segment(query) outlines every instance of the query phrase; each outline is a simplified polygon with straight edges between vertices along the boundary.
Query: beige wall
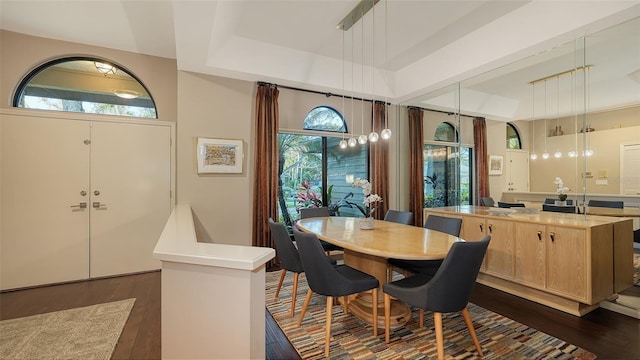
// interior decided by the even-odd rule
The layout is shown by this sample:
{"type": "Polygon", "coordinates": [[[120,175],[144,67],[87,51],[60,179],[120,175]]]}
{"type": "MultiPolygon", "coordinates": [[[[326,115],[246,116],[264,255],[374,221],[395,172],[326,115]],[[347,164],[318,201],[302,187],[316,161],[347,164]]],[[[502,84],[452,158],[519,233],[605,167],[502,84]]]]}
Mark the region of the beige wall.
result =
{"type": "Polygon", "coordinates": [[[159,120],[170,121],[177,121],[177,68],[175,59],[170,59],[81,44],[36,37],[8,31],[0,30],[0,107],[6,108],[11,107],[12,101],[16,88],[24,76],[36,67],[51,60],[64,57],[79,56],[91,56],[105,59],[129,70],[138,77],[147,88],[155,100],[159,120]]]}

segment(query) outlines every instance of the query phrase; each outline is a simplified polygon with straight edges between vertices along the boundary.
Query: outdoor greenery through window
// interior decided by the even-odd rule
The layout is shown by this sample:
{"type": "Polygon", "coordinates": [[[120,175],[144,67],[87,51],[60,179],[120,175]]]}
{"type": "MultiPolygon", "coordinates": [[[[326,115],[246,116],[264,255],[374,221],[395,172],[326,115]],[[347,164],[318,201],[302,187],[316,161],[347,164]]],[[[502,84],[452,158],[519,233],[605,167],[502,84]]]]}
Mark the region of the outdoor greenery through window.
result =
{"type": "MultiPolygon", "coordinates": [[[[368,147],[360,145],[351,148],[341,149],[338,144],[342,138],[339,134],[323,136],[286,133],[280,133],[278,137],[279,141],[279,187],[278,196],[280,221],[291,227],[300,218],[299,213],[300,208],[327,206],[333,215],[346,216],[359,216],[360,211],[349,203],[362,204],[363,196],[361,189],[353,188],[350,182],[357,178],[368,179],[368,147]]],[[[346,126],[342,117],[337,111],[329,107],[318,107],[310,111],[304,122],[304,129],[346,132],[346,126]],[[321,108],[329,112],[319,116],[316,110],[321,108]],[[337,126],[337,118],[343,126],[337,126]],[[331,111],[334,116],[328,116],[331,111]]]]}
{"type": "Polygon", "coordinates": [[[455,142],[458,140],[456,130],[452,124],[445,122],[440,123],[435,132],[434,139],[436,141],[455,142]]]}
{"type": "Polygon", "coordinates": [[[445,145],[429,144],[425,144],[423,149],[424,161],[423,173],[424,177],[424,207],[429,208],[446,206],[469,205],[472,196],[471,192],[472,186],[472,153],[471,148],[445,145]]]}
{"type": "Polygon", "coordinates": [[[74,57],[54,60],[36,68],[24,78],[18,87],[12,106],[24,108],[57,111],[64,111],[145,118],[157,118],[157,113],[154,101],[144,86],[135,76],[124,69],[101,59],[81,57],[74,57]]]}
{"type": "Polygon", "coordinates": [[[506,127],[506,148],[509,149],[521,149],[521,145],[520,136],[517,130],[513,124],[507,122],[506,127]]]}

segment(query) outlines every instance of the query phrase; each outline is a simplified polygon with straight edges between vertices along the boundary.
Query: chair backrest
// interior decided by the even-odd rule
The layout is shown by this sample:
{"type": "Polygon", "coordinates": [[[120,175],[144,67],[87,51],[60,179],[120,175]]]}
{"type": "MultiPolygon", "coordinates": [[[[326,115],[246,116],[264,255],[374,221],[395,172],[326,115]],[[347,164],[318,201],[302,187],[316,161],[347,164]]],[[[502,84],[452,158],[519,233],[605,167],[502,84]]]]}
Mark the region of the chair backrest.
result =
{"type": "Polygon", "coordinates": [[[522,203],[514,203],[502,202],[498,202],[498,206],[501,208],[521,207],[525,207],[526,206],[522,203]]]}
{"type": "Polygon", "coordinates": [[[274,222],[272,218],[268,219],[271,236],[275,244],[276,250],[281,262],[282,267],[289,271],[300,273],[304,271],[303,266],[298,251],[288,233],[288,232],[283,224],[274,222]]]}
{"type": "MultiPolygon", "coordinates": [[[[544,202],[544,204],[549,204],[553,205],[559,199],[553,198],[546,198],[544,202]]],[[[573,205],[573,200],[571,199],[567,199],[566,202],[567,205],[573,205]]]]}
{"type": "Polygon", "coordinates": [[[419,299],[424,303],[413,303],[407,299],[407,301],[426,310],[438,312],[452,312],[459,311],[465,308],[468,304],[472,289],[475,283],[484,257],[491,238],[490,234],[479,241],[459,242],[454,243],[449,251],[442,264],[432,279],[424,285],[420,286],[421,290],[416,290],[425,294],[424,299],[419,299]]]}
{"type": "Polygon", "coordinates": [[[385,221],[388,221],[402,224],[409,225],[413,224],[413,221],[414,217],[412,212],[408,212],[395,210],[388,210],[384,218],[385,221]]]}
{"type": "Polygon", "coordinates": [[[594,200],[589,200],[588,205],[591,206],[597,207],[618,208],[620,209],[624,208],[624,202],[622,201],[614,201],[594,200]]]}
{"type": "Polygon", "coordinates": [[[553,212],[566,213],[576,213],[576,207],[574,206],[557,206],[549,204],[543,204],[542,206],[542,210],[545,211],[553,212]]]}
{"type": "Polygon", "coordinates": [[[302,219],[314,217],[326,217],[330,216],[330,213],[328,207],[319,207],[315,208],[306,208],[300,209],[300,218],[302,219]]]}
{"type": "Polygon", "coordinates": [[[495,202],[493,198],[491,197],[482,197],[481,196],[480,201],[481,206],[489,207],[493,207],[495,204],[495,202]]]}
{"type": "Polygon", "coordinates": [[[462,220],[463,219],[446,217],[430,214],[429,214],[424,224],[424,228],[438,231],[446,233],[455,236],[459,236],[461,230],[462,220]]]}
{"type": "Polygon", "coordinates": [[[340,291],[345,286],[343,277],[334,267],[331,263],[329,257],[325,256],[324,250],[319,240],[315,234],[303,232],[294,227],[293,231],[294,235],[305,272],[308,284],[312,291],[325,296],[339,296],[335,294],[340,291]]]}

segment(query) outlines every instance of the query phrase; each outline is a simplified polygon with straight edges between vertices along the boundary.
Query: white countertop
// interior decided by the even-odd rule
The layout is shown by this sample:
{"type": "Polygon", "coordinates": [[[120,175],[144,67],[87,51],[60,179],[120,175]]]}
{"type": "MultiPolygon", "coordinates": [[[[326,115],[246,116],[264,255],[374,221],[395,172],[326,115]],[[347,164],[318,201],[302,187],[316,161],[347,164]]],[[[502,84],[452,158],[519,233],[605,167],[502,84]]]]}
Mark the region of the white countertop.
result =
{"type": "Polygon", "coordinates": [[[251,271],[257,269],[275,256],[275,250],[271,248],[197,242],[190,204],[182,204],[176,206],[169,218],[153,252],[155,258],[159,260],[216,267],[220,267],[247,270],[251,271]]]}

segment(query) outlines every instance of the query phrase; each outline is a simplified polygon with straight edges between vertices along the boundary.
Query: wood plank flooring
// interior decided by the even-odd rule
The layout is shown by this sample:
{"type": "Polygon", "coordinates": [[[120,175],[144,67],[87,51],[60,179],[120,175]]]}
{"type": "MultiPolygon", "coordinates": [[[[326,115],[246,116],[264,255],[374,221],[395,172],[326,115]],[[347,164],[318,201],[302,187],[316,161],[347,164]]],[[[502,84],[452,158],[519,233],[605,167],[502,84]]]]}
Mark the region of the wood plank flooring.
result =
{"type": "MultiPolygon", "coordinates": [[[[140,274],[0,293],[0,319],[7,319],[136,297],[136,302],[120,339],[114,351],[112,359],[159,359],[161,354],[160,333],[160,271],[140,274]]],[[[602,360],[623,360],[640,359],[640,320],[629,317],[603,309],[598,309],[580,318],[516,297],[482,285],[477,285],[472,295],[472,301],[483,307],[593,352],[602,360]]],[[[266,351],[267,359],[298,359],[299,357],[266,309],[266,351]]],[[[640,287],[631,287],[626,293],[640,296],[640,287]]]]}

